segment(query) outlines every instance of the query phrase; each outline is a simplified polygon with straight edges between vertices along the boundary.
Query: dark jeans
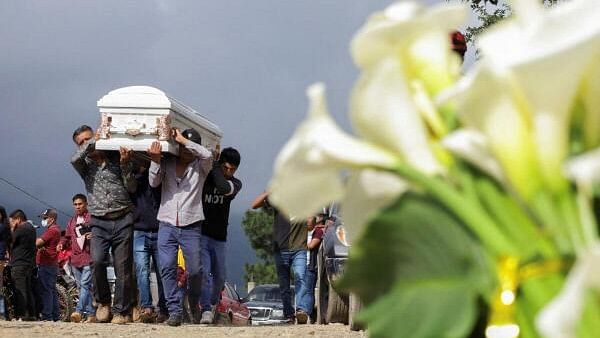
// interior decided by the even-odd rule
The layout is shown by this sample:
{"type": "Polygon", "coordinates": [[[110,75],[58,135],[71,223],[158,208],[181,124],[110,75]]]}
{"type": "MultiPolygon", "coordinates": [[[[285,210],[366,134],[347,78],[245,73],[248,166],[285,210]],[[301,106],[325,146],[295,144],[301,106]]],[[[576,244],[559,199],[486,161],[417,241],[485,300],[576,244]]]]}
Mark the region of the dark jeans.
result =
{"type": "Polygon", "coordinates": [[[153,302],[150,285],[151,261],[155,271],[158,291],[158,307],[160,312],[165,314],[169,312],[166,307],[166,302],[163,289],[158,259],[158,232],[144,231],[134,230],[134,255],[137,283],[140,297],[140,307],[144,309],[148,308],[153,309],[153,302]]]}
{"type": "Polygon", "coordinates": [[[133,282],[132,278],[133,270],[133,217],[132,213],[128,213],[119,219],[111,220],[102,219],[92,216],[91,223],[92,236],[90,250],[92,261],[92,278],[94,298],[98,304],[109,305],[111,302],[111,293],[109,284],[107,278],[107,267],[110,262],[109,252],[112,250],[114,271],[116,279],[112,310],[113,314],[129,314],[132,302],[132,296],[133,282]]]}
{"type": "Polygon", "coordinates": [[[306,290],[304,277],[307,265],[307,257],[306,250],[297,250],[293,251],[285,250],[275,251],[274,255],[279,284],[284,309],[284,317],[289,318],[295,314],[292,304],[290,284],[291,281],[290,268],[293,270],[295,283],[295,301],[297,309],[309,313],[307,306],[303,302],[306,290]]]}
{"type": "Polygon", "coordinates": [[[14,288],[14,303],[15,317],[20,318],[30,317],[37,318],[36,311],[35,300],[33,292],[33,274],[35,270],[33,266],[11,266],[11,276],[14,288]]]}
{"type": "Polygon", "coordinates": [[[182,304],[182,294],[177,285],[177,257],[179,247],[182,250],[185,262],[185,270],[188,277],[190,307],[198,308],[199,304],[202,279],[202,268],[200,256],[201,221],[182,227],[177,227],[168,223],[160,222],[158,237],[159,261],[162,279],[168,310],[170,315],[181,316],[183,311],[182,304]]]}
{"type": "Polygon", "coordinates": [[[40,265],[38,268],[38,280],[37,278],[38,285],[37,287],[40,293],[41,311],[41,319],[47,321],[59,321],[59,311],[58,296],[56,288],[56,283],[58,271],[58,266],[48,266],[40,265]]]}

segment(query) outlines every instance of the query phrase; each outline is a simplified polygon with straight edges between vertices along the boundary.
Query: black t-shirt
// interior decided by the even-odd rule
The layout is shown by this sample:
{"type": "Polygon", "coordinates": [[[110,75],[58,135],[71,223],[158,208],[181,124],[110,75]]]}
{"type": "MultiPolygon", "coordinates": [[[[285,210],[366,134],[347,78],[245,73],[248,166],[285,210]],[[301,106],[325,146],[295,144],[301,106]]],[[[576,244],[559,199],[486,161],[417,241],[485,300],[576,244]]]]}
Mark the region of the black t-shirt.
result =
{"type": "Polygon", "coordinates": [[[213,168],[207,177],[204,184],[203,191],[203,210],[205,219],[202,225],[202,234],[220,241],[226,241],[227,237],[227,229],[231,202],[242,188],[242,182],[234,177],[227,179],[226,188],[218,187],[218,181],[224,179],[220,168],[213,168]],[[227,195],[224,191],[231,191],[231,185],[233,185],[233,192],[227,195]]]}
{"type": "Polygon", "coordinates": [[[19,224],[13,233],[13,243],[10,262],[10,266],[35,266],[36,248],[35,242],[36,240],[36,232],[32,225],[28,223],[19,224]]]}

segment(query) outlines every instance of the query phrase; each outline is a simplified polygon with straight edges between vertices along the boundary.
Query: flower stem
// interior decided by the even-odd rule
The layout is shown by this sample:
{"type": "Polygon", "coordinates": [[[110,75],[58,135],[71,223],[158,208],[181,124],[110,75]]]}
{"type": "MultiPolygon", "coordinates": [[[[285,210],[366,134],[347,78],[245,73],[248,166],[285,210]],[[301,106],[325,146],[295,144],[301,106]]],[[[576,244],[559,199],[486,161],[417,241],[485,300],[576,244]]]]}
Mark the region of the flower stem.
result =
{"type": "Polygon", "coordinates": [[[401,164],[396,166],[395,172],[425,189],[460,218],[480,239],[489,250],[491,254],[495,256],[506,255],[518,255],[518,250],[509,240],[506,236],[482,209],[478,203],[463,197],[460,193],[439,178],[427,176],[407,165],[401,164]]]}

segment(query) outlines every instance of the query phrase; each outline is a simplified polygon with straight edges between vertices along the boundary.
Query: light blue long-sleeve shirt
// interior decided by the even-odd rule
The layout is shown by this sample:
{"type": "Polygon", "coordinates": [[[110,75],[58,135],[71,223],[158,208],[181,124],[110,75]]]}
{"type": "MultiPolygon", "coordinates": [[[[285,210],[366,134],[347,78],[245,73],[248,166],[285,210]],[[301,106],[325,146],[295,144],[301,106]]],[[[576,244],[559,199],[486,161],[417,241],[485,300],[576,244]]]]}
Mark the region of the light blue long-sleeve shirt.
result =
{"type": "Polygon", "coordinates": [[[202,191],[205,180],[212,166],[212,154],[209,150],[202,146],[193,142],[188,141],[185,147],[193,153],[196,157],[188,166],[184,174],[179,179],[176,174],[176,164],[177,158],[171,157],[163,159],[160,165],[152,161],[149,170],[149,182],[151,187],[157,187],[162,184],[161,202],[157,218],[160,221],[168,223],[177,226],[185,226],[205,219],[202,206],[202,191]]]}

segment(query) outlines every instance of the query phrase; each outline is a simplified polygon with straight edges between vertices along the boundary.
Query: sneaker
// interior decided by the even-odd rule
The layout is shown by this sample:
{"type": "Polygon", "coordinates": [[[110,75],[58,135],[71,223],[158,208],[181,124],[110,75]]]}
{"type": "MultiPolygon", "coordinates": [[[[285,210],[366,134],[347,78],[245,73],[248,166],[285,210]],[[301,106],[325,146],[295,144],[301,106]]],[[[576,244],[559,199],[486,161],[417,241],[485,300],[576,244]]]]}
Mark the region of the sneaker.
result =
{"type": "Polygon", "coordinates": [[[296,312],[296,316],[297,324],[306,324],[308,320],[308,315],[305,311],[301,310],[297,310],[296,312]]]}
{"type": "Polygon", "coordinates": [[[165,322],[168,318],[168,314],[161,312],[157,315],[156,319],[156,323],[161,323],[165,322]]]}
{"type": "Polygon", "coordinates": [[[200,324],[212,324],[214,319],[214,316],[212,311],[203,311],[202,314],[200,322],[200,324]]]}
{"type": "Polygon", "coordinates": [[[70,321],[74,323],[78,323],[81,322],[82,318],[82,315],[78,312],[73,312],[70,316],[70,321]]]}
{"type": "Polygon", "coordinates": [[[97,323],[97,319],[95,315],[89,315],[85,321],[83,322],[86,323],[97,323]]]}
{"type": "Polygon", "coordinates": [[[170,326],[180,326],[182,320],[180,315],[170,315],[168,319],[166,320],[166,324],[170,326]]]}
{"type": "Polygon", "coordinates": [[[125,324],[129,322],[128,316],[120,314],[115,314],[112,319],[111,322],[113,324],[125,324]]]}
{"type": "Polygon", "coordinates": [[[155,323],[156,321],[156,317],[154,314],[153,310],[151,308],[147,308],[145,309],[139,313],[139,321],[143,323],[155,323]]]}
{"type": "Polygon", "coordinates": [[[96,313],[96,318],[98,322],[103,323],[109,322],[111,313],[109,305],[101,304],[99,304],[96,313]]]}

